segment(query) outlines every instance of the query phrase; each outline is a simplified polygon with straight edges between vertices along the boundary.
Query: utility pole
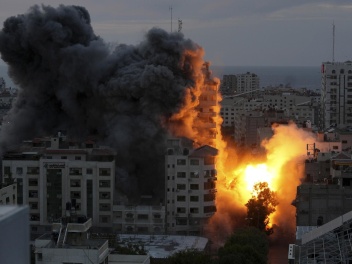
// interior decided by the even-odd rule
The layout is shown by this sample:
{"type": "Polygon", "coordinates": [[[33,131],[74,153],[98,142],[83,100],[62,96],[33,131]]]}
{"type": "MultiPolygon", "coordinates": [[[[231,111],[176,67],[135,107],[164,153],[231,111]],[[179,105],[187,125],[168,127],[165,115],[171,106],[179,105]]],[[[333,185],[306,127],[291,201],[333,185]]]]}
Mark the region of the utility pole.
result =
{"type": "Polygon", "coordinates": [[[172,32],[172,9],[173,9],[171,5],[169,8],[171,15],[171,22],[170,20],[171,24],[171,34],[172,32]]]}
{"type": "Polygon", "coordinates": [[[335,46],[335,25],[333,21],[333,45],[332,50],[333,48],[332,53],[332,61],[334,64],[335,58],[334,60],[335,46]]]}

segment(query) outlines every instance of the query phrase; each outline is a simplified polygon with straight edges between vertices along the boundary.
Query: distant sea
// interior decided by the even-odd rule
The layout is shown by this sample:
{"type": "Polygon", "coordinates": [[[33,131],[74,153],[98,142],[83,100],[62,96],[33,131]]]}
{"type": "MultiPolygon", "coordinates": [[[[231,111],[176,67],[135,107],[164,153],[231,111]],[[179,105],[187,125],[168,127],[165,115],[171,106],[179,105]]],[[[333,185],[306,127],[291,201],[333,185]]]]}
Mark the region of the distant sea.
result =
{"type": "MultiPolygon", "coordinates": [[[[258,75],[260,79],[260,87],[274,86],[283,85],[289,85],[293,88],[302,88],[304,87],[311,90],[319,90],[321,86],[321,79],[320,66],[314,67],[310,67],[286,66],[284,67],[274,66],[215,66],[211,65],[210,69],[215,77],[218,77],[221,81],[223,75],[232,74],[242,74],[248,72],[254,73],[258,75]]],[[[4,77],[7,87],[16,87],[10,78],[7,73],[7,66],[0,64],[0,77],[4,77]]]]}

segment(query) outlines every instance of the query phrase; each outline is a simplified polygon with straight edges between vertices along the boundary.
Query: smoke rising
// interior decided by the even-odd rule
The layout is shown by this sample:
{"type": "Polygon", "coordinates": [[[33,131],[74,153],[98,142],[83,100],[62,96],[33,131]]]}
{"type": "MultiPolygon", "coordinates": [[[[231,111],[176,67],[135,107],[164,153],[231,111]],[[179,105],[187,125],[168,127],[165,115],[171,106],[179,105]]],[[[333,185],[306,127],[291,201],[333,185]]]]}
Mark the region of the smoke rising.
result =
{"type": "MultiPolygon", "coordinates": [[[[173,121],[170,117],[178,113],[189,102],[196,104],[199,93],[196,83],[204,63],[202,57],[204,53],[201,47],[179,33],[168,33],[161,29],[153,28],[145,35],[145,39],[138,45],[119,45],[110,53],[111,47],[95,34],[90,23],[90,15],[84,7],[62,5],[57,8],[35,5],[25,14],[11,17],[6,20],[0,33],[0,49],[1,57],[9,65],[9,75],[20,88],[18,97],[9,114],[9,123],[3,125],[0,137],[1,150],[4,151],[18,144],[24,139],[52,134],[60,130],[66,130],[68,135],[82,138],[92,133],[98,135],[103,142],[116,148],[120,174],[130,177],[128,192],[133,196],[140,194],[163,194],[163,173],[159,173],[163,168],[164,143],[167,130],[173,121]]],[[[182,120],[178,119],[174,125],[182,127],[182,120]]]]}

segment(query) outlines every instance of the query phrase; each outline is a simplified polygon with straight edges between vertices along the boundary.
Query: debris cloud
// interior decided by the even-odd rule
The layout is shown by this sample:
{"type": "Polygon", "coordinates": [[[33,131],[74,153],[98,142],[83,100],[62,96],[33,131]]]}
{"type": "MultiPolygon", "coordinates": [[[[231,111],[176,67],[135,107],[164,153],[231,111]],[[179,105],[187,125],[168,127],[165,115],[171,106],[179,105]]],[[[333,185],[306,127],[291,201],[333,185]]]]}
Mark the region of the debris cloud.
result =
{"type": "Polygon", "coordinates": [[[163,194],[163,159],[165,138],[170,127],[185,127],[184,123],[187,119],[175,118],[188,105],[196,107],[200,93],[199,84],[204,78],[202,70],[204,50],[190,39],[185,39],[182,33],[168,33],[162,29],[154,28],[147,32],[143,41],[136,46],[120,44],[111,52],[111,47],[95,34],[90,23],[90,16],[85,8],[77,6],[60,6],[56,8],[43,5],[35,5],[25,14],[11,17],[6,20],[0,33],[0,51],[2,59],[8,64],[10,76],[20,88],[18,97],[9,114],[10,122],[3,125],[0,137],[1,151],[5,151],[17,145],[23,140],[55,133],[59,130],[64,130],[72,137],[83,137],[92,134],[98,135],[102,142],[108,144],[116,149],[120,173],[138,184],[129,184],[127,192],[135,195],[144,194],[163,194]]]}

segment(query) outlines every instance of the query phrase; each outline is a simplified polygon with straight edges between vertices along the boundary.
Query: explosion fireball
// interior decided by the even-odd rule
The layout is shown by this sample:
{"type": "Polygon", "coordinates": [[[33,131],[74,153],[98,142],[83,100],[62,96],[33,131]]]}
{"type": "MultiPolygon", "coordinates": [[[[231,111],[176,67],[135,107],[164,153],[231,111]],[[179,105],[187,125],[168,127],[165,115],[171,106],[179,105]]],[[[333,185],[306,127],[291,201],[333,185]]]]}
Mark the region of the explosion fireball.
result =
{"type": "Polygon", "coordinates": [[[180,33],[168,33],[159,29],[150,30],[143,41],[137,46],[119,45],[112,53],[105,42],[92,31],[89,14],[84,8],[74,6],[54,8],[46,6],[34,6],[27,14],[7,19],[0,34],[0,50],[3,60],[8,63],[11,77],[21,87],[17,101],[9,115],[12,122],[2,128],[0,144],[3,151],[29,137],[50,134],[61,128],[74,135],[82,135],[92,132],[99,135],[102,141],[118,149],[119,173],[126,176],[131,184],[121,184],[126,192],[136,196],[149,190],[154,194],[164,194],[161,177],[156,177],[156,167],[163,171],[163,153],[166,134],[189,137],[198,145],[211,145],[219,150],[216,164],[218,173],[216,205],[217,213],[213,216],[209,229],[214,230],[221,228],[225,235],[232,231],[234,226],[245,225],[246,202],[252,197],[253,186],[259,182],[266,182],[271,190],[277,193],[279,204],[270,219],[272,224],[293,231],[295,210],[291,204],[301,177],[306,144],[311,144],[314,140],[311,134],[300,129],[294,124],[273,126],[274,136],[261,144],[266,154],[256,158],[247,153],[238,153],[223,140],[220,131],[222,120],[219,114],[221,97],[218,91],[219,80],[211,76],[208,63],[203,60],[204,50],[180,33]],[[140,153],[144,153],[142,160],[140,153]]]}

